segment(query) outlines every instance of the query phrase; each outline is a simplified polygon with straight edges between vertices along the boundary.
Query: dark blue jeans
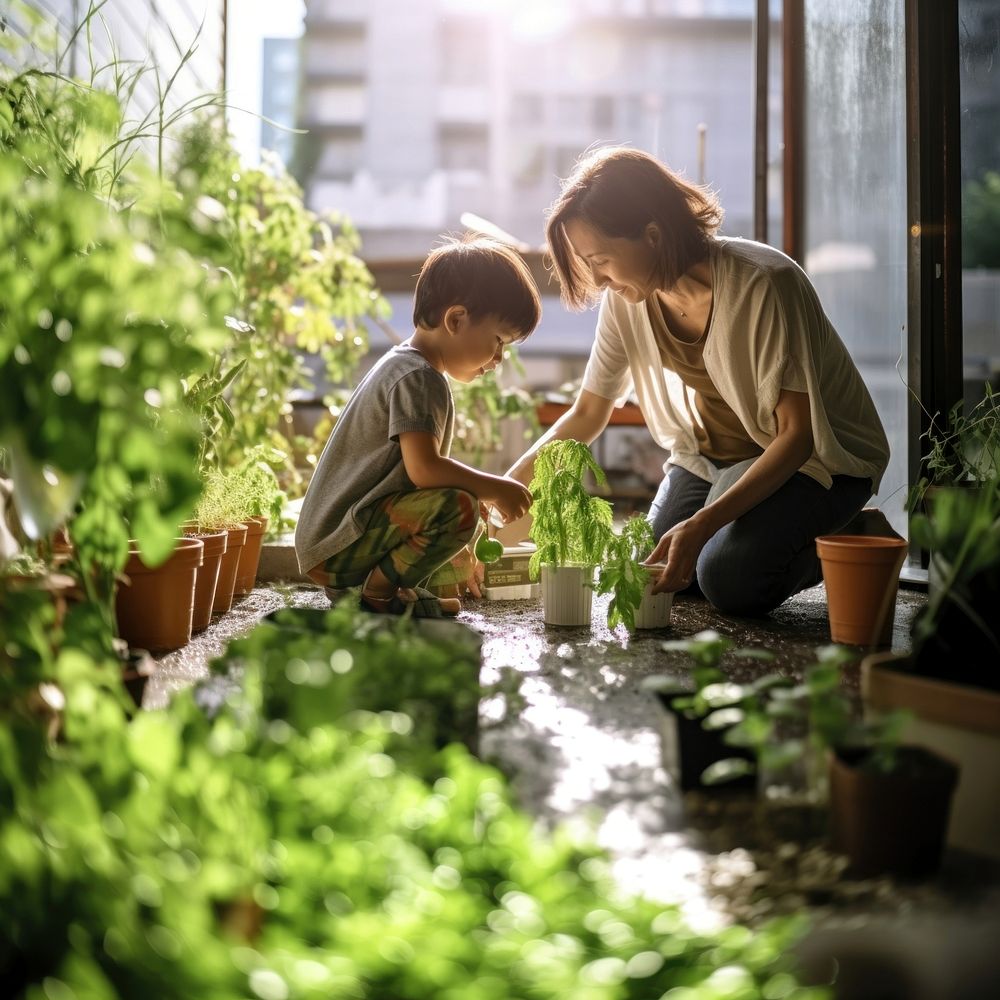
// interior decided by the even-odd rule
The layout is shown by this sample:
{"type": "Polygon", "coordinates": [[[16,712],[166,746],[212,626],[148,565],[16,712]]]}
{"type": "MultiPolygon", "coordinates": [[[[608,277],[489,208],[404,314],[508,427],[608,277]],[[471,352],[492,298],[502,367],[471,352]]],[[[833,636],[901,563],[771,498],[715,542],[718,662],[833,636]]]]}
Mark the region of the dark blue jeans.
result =
{"type": "MultiPolygon", "coordinates": [[[[873,493],[871,480],[835,475],[830,490],[802,473],[796,473],[771,496],[717,532],[700,552],[695,579],[688,592],[700,591],[711,604],[724,613],[754,617],[768,614],[791,596],[822,581],[822,571],[815,544],[815,537],[840,530],[862,509],[873,493]]],[[[669,529],[704,507],[712,484],[677,466],[670,465],[647,514],[657,540],[669,529]]]]}

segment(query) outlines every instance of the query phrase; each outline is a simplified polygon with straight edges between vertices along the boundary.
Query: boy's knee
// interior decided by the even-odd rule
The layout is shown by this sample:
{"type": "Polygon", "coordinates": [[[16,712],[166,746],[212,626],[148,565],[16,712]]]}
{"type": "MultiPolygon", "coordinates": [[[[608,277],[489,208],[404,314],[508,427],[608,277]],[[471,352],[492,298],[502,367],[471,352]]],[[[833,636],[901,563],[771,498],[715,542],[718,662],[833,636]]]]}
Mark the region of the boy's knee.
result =
{"type": "Polygon", "coordinates": [[[454,488],[450,488],[444,491],[447,495],[445,505],[447,513],[447,531],[464,545],[470,541],[475,533],[479,519],[479,502],[477,497],[465,490],[454,488]]]}

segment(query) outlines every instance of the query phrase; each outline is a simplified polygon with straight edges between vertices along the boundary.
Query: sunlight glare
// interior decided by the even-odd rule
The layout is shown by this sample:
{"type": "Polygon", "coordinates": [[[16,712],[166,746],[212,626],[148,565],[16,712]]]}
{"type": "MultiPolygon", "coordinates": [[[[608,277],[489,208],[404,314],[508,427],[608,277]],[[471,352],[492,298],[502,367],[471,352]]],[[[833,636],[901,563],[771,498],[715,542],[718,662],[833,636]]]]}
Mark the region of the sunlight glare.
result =
{"type": "Polygon", "coordinates": [[[540,41],[554,37],[564,32],[574,19],[572,3],[568,0],[443,0],[443,6],[447,11],[463,14],[482,14],[500,17],[508,22],[513,35],[529,41],[540,41]]]}

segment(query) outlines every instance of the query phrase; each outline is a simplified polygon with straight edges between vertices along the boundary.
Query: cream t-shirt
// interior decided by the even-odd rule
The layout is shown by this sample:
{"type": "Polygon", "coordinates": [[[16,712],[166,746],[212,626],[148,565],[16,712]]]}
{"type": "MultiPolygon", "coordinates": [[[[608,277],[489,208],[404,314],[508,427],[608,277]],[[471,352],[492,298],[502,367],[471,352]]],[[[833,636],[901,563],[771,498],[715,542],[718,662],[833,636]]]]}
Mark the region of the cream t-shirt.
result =
{"type": "MultiPolygon", "coordinates": [[[[876,493],[890,458],[888,441],[870,393],[840,337],[825,314],[808,276],[792,259],[769,245],[742,239],[717,237],[711,241],[709,254],[713,301],[703,354],[707,374],[721,396],[739,418],[752,440],[765,449],[776,435],[775,407],[781,388],[809,393],[815,452],[800,470],[829,488],[833,474],[871,479],[876,493]]],[[[664,369],[645,301],[633,304],[606,290],[601,303],[594,342],[581,387],[622,406],[632,386],[650,432],[659,445],[671,452],[669,461],[712,483],[720,470],[699,451],[688,413],[694,406],[692,392],[675,373],[664,369]]]]}

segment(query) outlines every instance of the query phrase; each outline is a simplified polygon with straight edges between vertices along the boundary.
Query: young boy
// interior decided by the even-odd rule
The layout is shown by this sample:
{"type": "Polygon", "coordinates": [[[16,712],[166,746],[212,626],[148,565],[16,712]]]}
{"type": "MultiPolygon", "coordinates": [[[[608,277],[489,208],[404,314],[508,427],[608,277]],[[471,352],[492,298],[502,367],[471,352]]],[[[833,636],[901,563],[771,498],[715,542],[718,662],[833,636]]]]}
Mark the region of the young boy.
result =
{"type": "Polygon", "coordinates": [[[524,340],[538,324],[541,310],[538,291],[525,264],[514,250],[496,241],[482,238],[450,241],[430,252],[420,272],[414,293],[413,337],[384,354],[355,390],[336,423],[307,490],[294,536],[299,569],[328,590],[361,586],[361,606],[373,612],[399,614],[412,605],[414,616],[435,617],[460,611],[459,600],[439,600],[420,585],[468,545],[478,528],[481,504],[494,506],[508,522],[525,515],[532,501],[528,490],[515,479],[481,472],[448,457],[454,429],[454,404],[446,376],[468,383],[499,365],[506,347],[524,340]]]}

